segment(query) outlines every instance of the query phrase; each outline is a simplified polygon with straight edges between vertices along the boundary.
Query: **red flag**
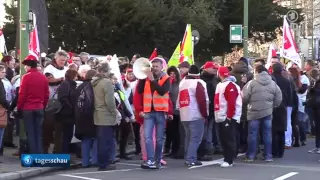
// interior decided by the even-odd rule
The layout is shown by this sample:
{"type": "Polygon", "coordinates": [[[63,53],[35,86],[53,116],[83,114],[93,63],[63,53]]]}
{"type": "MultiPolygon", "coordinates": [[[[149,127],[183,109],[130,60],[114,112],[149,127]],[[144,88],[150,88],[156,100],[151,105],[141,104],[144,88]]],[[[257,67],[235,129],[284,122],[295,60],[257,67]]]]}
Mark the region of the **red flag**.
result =
{"type": "Polygon", "coordinates": [[[291,61],[299,66],[301,66],[301,58],[299,54],[298,55],[298,50],[299,50],[294,39],[290,28],[285,15],[284,19],[283,28],[283,42],[282,57],[283,57],[291,61]]]}
{"type": "Polygon", "coordinates": [[[34,13],[33,15],[33,22],[34,27],[33,31],[30,32],[30,36],[29,49],[29,54],[30,54],[38,58],[39,60],[40,54],[40,47],[39,43],[38,32],[36,22],[36,17],[34,13]]]}
{"type": "Polygon", "coordinates": [[[271,66],[272,62],[271,63],[272,57],[276,57],[277,55],[277,51],[273,43],[271,43],[269,47],[268,57],[267,60],[266,67],[267,69],[271,66]]]}
{"type": "Polygon", "coordinates": [[[158,48],[155,48],[152,53],[150,57],[149,56],[149,60],[151,60],[158,56],[157,49],[158,48]]]}

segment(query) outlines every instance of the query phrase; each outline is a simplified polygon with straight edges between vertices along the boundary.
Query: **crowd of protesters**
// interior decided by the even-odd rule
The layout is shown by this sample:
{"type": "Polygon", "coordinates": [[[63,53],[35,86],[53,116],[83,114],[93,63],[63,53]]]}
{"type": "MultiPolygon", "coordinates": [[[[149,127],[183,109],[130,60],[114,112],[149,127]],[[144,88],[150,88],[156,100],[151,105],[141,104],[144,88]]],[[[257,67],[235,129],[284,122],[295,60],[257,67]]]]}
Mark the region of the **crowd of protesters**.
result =
{"type": "Polygon", "coordinates": [[[4,147],[16,147],[13,141],[14,129],[20,136],[19,150],[13,155],[25,153],[39,154],[44,153],[75,153],[82,158],[82,168],[96,166],[100,170],[113,170],[119,159],[132,160],[132,155],[127,153],[128,138],[133,137],[136,155],[140,155],[143,162],[141,167],[145,169],[158,169],[167,164],[164,158],[184,159],[187,167],[203,165],[201,161],[211,161],[214,154],[223,154],[224,160],[220,167],[232,167],[239,153],[246,153],[244,162],[252,162],[260,157],[267,162],[272,162],[274,158],[283,158],[286,149],[303,146],[307,144],[307,135],[315,136],[315,148],[308,152],[320,154],[320,89],[319,70],[315,62],[308,60],[303,70],[297,64],[283,65],[276,56],[268,64],[262,59],[257,59],[251,65],[246,58],[241,58],[231,67],[223,67],[209,60],[200,68],[187,62],[180,63],[178,67],[167,67],[166,60],[159,56],[150,60],[152,68],[145,79],[137,79],[133,71],[133,64],[141,56],[136,53],[129,62],[129,58],[119,58],[120,77],[111,72],[109,61],[113,58],[109,54],[105,60],[100,60],[84,52],[79,54],[69,53],[61,50],[39,61],[31,54],[22,61],[26,74],[20,78],[19,63],[13,56],[4,56],[0,70],[0,141],[1,155],[4,147]],[[82,142],[71,145],[74,138],[82,142]],[[24,132],[26,142],[21,141],[24,132]],[[53,151],[49,150],[51,144],[54,144],[53,151]],[[119,156],[117,156],[117,146],[119,146],[119,156]]]}

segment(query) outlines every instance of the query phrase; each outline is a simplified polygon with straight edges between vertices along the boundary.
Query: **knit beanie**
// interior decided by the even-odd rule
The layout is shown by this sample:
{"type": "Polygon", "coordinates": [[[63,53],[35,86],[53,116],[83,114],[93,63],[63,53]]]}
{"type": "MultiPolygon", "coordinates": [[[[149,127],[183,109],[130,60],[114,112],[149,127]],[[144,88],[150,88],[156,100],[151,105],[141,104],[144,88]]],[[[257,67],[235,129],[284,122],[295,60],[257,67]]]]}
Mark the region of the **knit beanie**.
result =
{"type": "Polygon", "coordinates": [[[190,68],[190,63],[189,65],[188,61],[185,61],[181,62],[178,66],[178,68],[190,68]]]}
{"type": "Polygon", "coordinates": [[[246,57],[241,57],[239,61],[240,63],[240,61],[244,62],[248,67],[249,64],[248,59],[244,58],[246,57]]]}
{"type": "Polygon", "coordinates": [[[200,76],[200,72],[199,68],[195,65],[191,65],[189,69],[188,76],[200,76]]]}

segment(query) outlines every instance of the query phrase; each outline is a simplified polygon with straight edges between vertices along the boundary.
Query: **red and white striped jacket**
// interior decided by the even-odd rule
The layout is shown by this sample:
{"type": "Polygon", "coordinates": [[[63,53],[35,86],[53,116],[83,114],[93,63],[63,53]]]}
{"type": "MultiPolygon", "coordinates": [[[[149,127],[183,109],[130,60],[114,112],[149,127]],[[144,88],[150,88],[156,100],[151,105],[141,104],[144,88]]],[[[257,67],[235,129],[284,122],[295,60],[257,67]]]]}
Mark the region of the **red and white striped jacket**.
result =
{"type": "Polygon", "coordinates": [[[240,87],[235,83],[236,79],[232,76],[229,76],[217,85],[216,89],[214,102],[215,120],[217,123],[222,122],[224,122],[227,118],[236,120],[239,124],[242,111],[242,98],[240,92],[240,87]]]}

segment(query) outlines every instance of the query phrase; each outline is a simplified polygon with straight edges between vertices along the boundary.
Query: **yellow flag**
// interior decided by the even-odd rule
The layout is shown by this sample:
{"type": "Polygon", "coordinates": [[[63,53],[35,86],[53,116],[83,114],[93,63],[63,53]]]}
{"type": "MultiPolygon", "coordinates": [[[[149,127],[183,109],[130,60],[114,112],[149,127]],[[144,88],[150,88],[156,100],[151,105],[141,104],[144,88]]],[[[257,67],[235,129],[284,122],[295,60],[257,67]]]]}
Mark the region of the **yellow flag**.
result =
{"type": "Polygon", "coordinates": [[[188,61],[190,65],[194,64],[193,50],[193,46],[192,33],[191,24],[187,24],[186,30],[185,32],[181,46],[180,57],[180,63],[184,61],[188,61]]]}
{"type": "Polygon", "coordinates": [[[180,47],[181,43],[180,41],[176,48],[173,54],[168,62],[168,67],[173,66],[174,66],[178,67],[179,63],[180,55],[180,47]]]}
{"type": "Polygon", "coordinates": [[[1,52],[0,53],[0,62],[2,60],[3,56],[1,52]]]}

